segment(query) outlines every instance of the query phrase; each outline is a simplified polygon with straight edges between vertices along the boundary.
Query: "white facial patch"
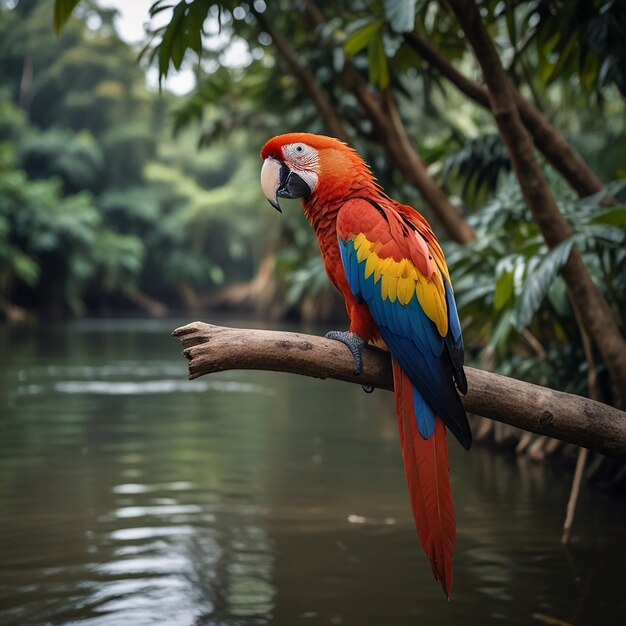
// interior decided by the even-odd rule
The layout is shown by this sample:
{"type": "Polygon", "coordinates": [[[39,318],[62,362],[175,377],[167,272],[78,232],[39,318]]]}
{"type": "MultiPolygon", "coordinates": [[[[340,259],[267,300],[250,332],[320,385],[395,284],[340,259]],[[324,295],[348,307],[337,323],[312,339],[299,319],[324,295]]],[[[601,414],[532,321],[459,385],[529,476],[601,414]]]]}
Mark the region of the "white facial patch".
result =
{"type": "Polygon", "coordinates": [[[287,164],[291,170],[299,175],[307,184],[312,192],[316,189],[318,182],[319,155],[316,149],[304,143],[298,142],[299,143],[288,144],[283,147],[283,152],[285,156],[287,164]]]}

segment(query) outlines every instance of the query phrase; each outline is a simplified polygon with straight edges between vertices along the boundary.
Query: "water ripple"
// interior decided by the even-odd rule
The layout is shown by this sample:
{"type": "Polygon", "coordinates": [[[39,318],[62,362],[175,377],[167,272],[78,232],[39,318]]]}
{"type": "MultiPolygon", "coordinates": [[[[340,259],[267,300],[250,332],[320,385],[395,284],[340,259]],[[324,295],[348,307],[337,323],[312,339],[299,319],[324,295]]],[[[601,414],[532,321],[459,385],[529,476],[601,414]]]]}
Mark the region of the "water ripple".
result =
{"type": "Polygon", "coordinates": [[[186,481],[176,481],[178,482],[161,483],[149,485],[145,484],[131,483],[120,484],[112,488],[112,492],[117,494],[130,495],[155,492],[156,491],[186,491],[191,489],[195,486],[193,483],[186,481]]]}
{"type": "Polygon", "coordinates": [[[128,506],[119,508],[113,511],[110,515],[104,517],[123,518],[131,518],[153,516],[168,516],[190,514],[202,513],[202,507],[197,505],[178,505],[144,506],[128,506]]]}
{"type": "Polygon", "coordinates": [[[158,380],[134,381],[110,381],[102,380],[80,381],[73,380],[56,382],[51,387],[39,384],[25,384],[15,387],[15,394],[19,396],[36,396],[47,395],[52,391],[60,394],[107,395],[119,396],[130,395],[146,395],[180,393],[205,393],[210,391],[231,394],[252,394],[268,396],[275,396],[275,391],[271,388],[256,384],[236,381],[191,381],[176,379],[162,379],[158,380]]]}
{"type": "Polygon", "coordinates": [[[181,537],[192,534],[195,530],[190,526],[179,525],[175,526],[147,527],[124,528],[118,529],[109,533],[109,538],[115,541],[136,541],[148,539],[170,537],[181,537]]]}
{"type": "Polygon", "coordinates": [[[274,391],[260,385],[230,381],[193,381],[195,382],[168,379],[164,380],[137,381],[133,382],[127,381],[64,381],[53,384],[53,388],[57,393],[76,394],[107,395],[139,395],[181,393],[203,393],[209,391],[214,391],[239,394],[244,393],[251,394],[274,395],[274,391]]]}

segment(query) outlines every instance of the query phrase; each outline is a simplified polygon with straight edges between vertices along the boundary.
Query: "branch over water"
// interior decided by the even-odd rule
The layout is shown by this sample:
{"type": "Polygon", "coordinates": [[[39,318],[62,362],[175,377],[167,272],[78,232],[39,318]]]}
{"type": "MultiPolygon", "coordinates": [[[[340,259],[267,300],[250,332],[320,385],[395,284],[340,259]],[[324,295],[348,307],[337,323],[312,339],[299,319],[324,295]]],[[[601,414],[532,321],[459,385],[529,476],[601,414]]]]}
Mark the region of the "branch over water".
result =
{"type": "MultiPolygon", "coordinates": [[[[339,342],[302,333],[221,327],[201,322],[194,322],[173,331],[173,335],[179,338],[184,348],[183,354],[189,361],[189,378],[194,379],[213,372],[237,369],[254,369],[287,372],[324,379],[329,378],[393,391],[393,382],[390,359],[386,352],[373,348],[365,350],[363,356],[363,375],[355,376],[352,356],[346,346],[339,342]]],[[[608,405],[586,398],[536,385],[474,368],[465,367],[470,391],[462,400],[467,411],[526,430],[572,443],[626,461],[626,413],[608,405]]]]}

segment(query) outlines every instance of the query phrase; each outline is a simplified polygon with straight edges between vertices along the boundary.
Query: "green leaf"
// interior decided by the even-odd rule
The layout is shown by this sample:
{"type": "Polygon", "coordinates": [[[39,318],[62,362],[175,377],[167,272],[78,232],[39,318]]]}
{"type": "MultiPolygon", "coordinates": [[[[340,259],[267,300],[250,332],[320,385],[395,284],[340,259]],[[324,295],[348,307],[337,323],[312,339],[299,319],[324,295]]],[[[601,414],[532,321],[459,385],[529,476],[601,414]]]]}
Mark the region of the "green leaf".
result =
{"type": "Polygon", "coordinates": [[[174,9],[170,23],[167,26],[158,49],[159,81],[168,73],[170,59],[172,61],[176,69],[180,68],[185,48],[182,44],[183,28],[184,27],[183,20],[187,6],[186,0],[182,0],[174,9]]]}
{"type": "Polygon", "coordinates": [[[494,328],[489,342],[494,347],[499,358],[503,358],[503,357],[507,350],[509,337],[515,329],[515,313],[511,310],[507,310],[503,312],[494,328]]]}
{"type": "Polygon", "coordinates": [[[623,244],[626,237],[626,232],[623,228],[619,228],[600,224],[598,225],[587,225],[580,228],[580,233],[585,235],[585,239],[589,238],[592,239],[600,239],[613,244],[623,244]]]}
{"type": "Polygon", "coordinates": [[[572,248],[576,241],[576,235],[562,242],[550,251],[544,258],[535,272],[528,277],[524,286],[519,303],[517,317],[517,326],[520,331],[528,325],[539,308],[551,286],[568,259],[572,248]]]}
{"type": "Polygon", "coordinates": [[[195,0],[189,8],[186,27],[188,44],[199,56],[202,52],[202,42],[203,26],[208,14],[210,4],[202,0],[195,0]]]}
{"type": "Polygon", "coordinates": [[[398,33],[404,33],[413,31],[415,24],[415,0],[384,0],[385,16],[392,30],[398,33]]]}
{"type": "Polygon", "coordinates": [[[589,222],[592,224],[604,224],[617,227],[626,227],[626,207],[622,207],[620,208],[612,209],[596,216],[589,222]]]}
{"type": "Polygon", "coordinates": [[[381,25],[381,21],[377,20],[367,24],[350,35],[344,44],[344,51],[349,56],[354,56],[370,43],[373,37],[379,32],[381,25]]]}
{"type": "Polygon", "coordinates": [[[164,0],[158,0],[152,4],[149,10],[149,15],[151,18],[163,11],[173,8],[173,4],[169,4],[164,0]]]}
{"type": "Polygon", "coordinates": [[[387,59],[385,52],[383,39],[380,33],[378,33],[370,42],[368,50],[368,60],[369,80],[371,84],[382,89],[388,87],[390,81],[389,70],[387,59]]]}
{"type": "Polygon", "coordinates": [[[557,277],[547,294],[550,303],[557,313],[559,317],[563,318],[572,313],[569,308],[569,301],[567,295],[567,288],[562,277],[557,277]]]}
{"type": "Polygon", "coordinates": [[[506,23],[509,39],[514,48],[517,44],[517,34],[515,20],[514,7],[509,0],[506,1],[505,13],[506,23]]]}
{"type": "MultiPolygon", "coordinates": [[[[168,74],[170,61],[176,70],[180,69],[187,49],[191,49],[201,56],[203,48],[202,44],[203,26],[212,5],[204,0],[194,0],[190,2],[186,0],[182,0],[174,6],[170,21],[163,29],[161,42],[156,48],[158,52],[159,81],[168,74]]],[[[150,10],[154,14],[173,7],[169,4],[155,3],[150,10]]],[[[140,56],[146,52],[145,47],[140,56]]]]}
{"type": "Polygon", "coordinates": [[[500,274],[497,280],[494,295],[494,306],[496,310],[501,310],[510,299],[513,293],[513,279],[514,275],[511,269],[500,274]]]}
{"type": "Polygon", "coordinates": [[[457,288],[456,297],[458,308],[462,309],[477,301],[482,301],[487,299],[492,293],[493,289],[492,284],[484,284],[467,290],[460,293],[457,288]]]}
{"type": "Polygon", "coordinates": [[[55,0],[53,12],[53,19],[54,29],[57,35],[58,35],[69,18],[73,10],[80,0],[55,0]]]}
{"type": "Polygon", "coordinates": [[[40,267],[36,260],[17,250],[12,250],[10,261],[15,274],[30,286],[33,287],[37,285],[40,274],[40,267]]]}

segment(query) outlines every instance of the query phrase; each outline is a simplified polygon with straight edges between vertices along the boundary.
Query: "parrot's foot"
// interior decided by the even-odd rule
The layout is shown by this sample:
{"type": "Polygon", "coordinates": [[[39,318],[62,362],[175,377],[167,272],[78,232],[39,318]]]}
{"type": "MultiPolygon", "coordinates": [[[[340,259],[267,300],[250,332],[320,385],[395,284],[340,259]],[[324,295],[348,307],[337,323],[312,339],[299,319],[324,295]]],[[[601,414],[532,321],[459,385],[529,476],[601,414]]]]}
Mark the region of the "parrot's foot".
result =
{"type": "Polygon", "coordinates": [[[360,375],[363,371],[362,362],[362,351],[366,343],[363,339],[356,334],[345,331],[330,331],[325,336],[326,338],[339,341],[346,345],[350,351],[353,357],[355,366],[354,370],[356,375],[360,375]]]}

